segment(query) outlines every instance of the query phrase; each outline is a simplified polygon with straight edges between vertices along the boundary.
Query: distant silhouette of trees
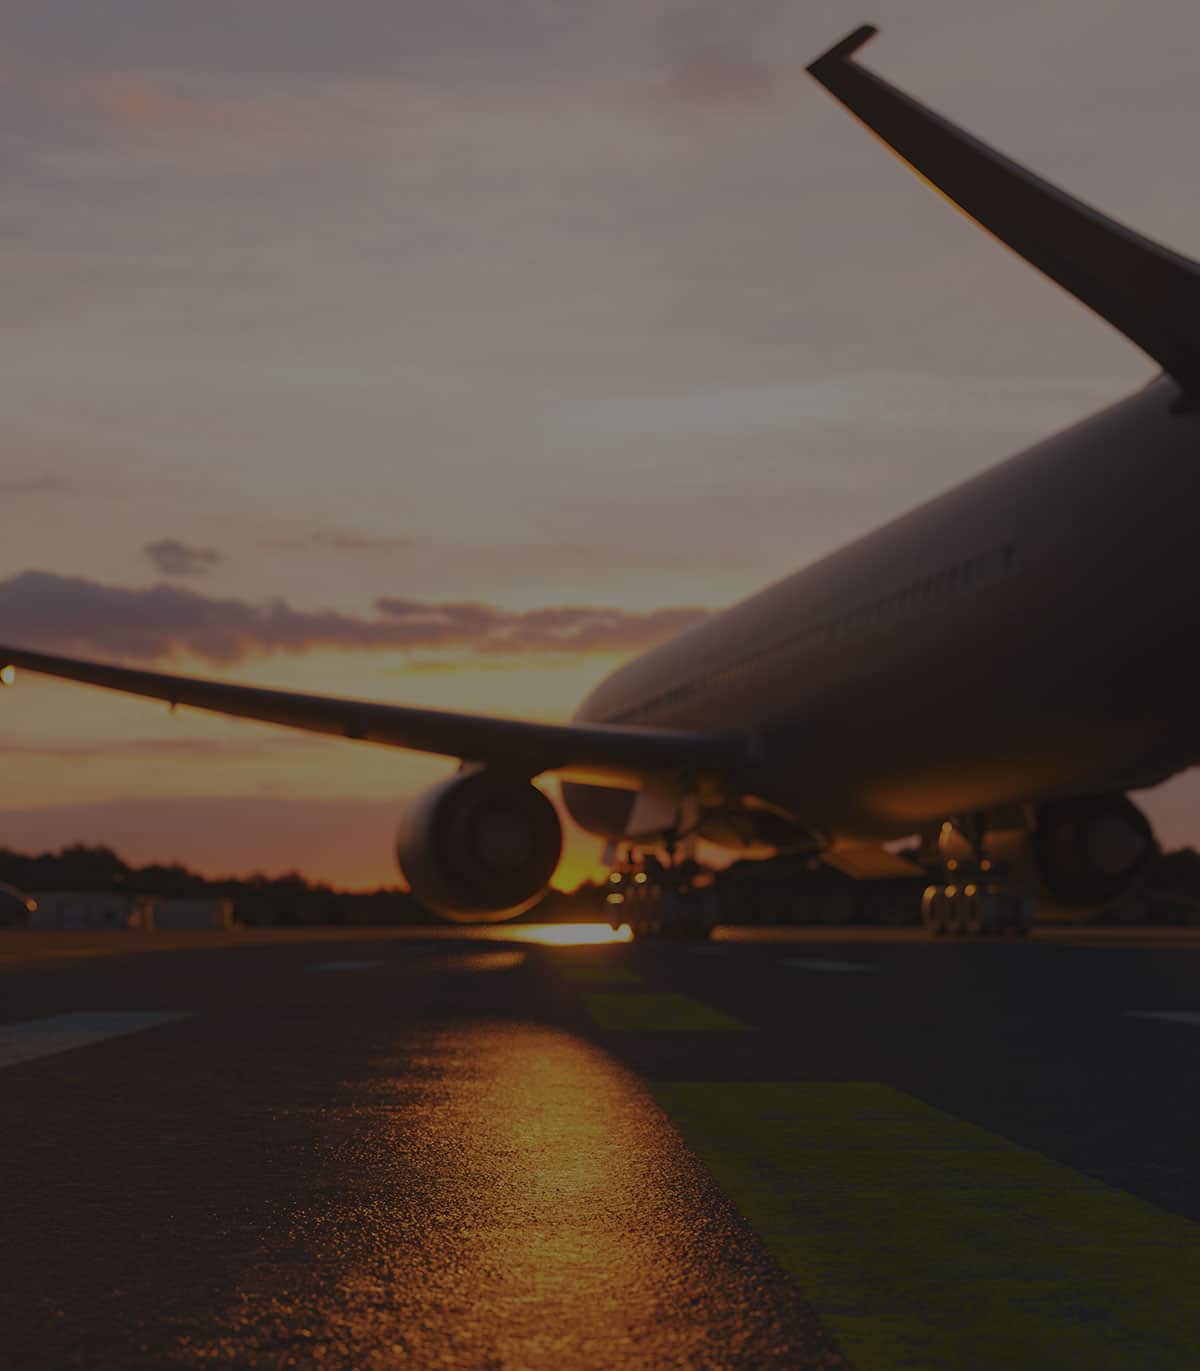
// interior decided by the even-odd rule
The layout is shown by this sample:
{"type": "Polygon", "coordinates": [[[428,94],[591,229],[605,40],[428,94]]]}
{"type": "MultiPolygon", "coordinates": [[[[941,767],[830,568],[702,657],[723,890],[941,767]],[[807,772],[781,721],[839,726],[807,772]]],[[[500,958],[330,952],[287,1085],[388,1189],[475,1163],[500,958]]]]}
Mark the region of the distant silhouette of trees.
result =
{"type": "MultiPolygon", "coordinates": [[[[376,925],[426,923],[431,917],[408,892],[393,886],[366,892],[346,892],[291,872],[276,876],[206,878],[177,863],[131,866],[109,847],[72,844],[58,851],[29,856],[0,847],[0,883],[24,892],[43,890],[113,891],[166,897],[208,895],[230,898],[236,921],[253,926],[376,925]]],[[[748,924],[843,925],[914,925],[920,923],[920,903],[925,877],[859,881],[804,857],[787,855],[765,860],[735,862],[716,876],[722,922],[748,924]]],[[[1200,925],[1200,855],[1190,847],[1162,854],[1130,897],[1092,917],[1096,923],[1200,925]]],[[[608,920],[605,885],[587,881],[571,893],[551,889],[545,899],[521,917],[524,922],[608,920]]]]}
{"type": "Polygon", "coordinates": [[[425,922],[428,916],[408,893],[396,887],[366,892],[344,892],[322,883],[312,883],[294,871],[274,878],[259,873],[246,878],[206,878],[177,863],[132,867],[108,847],[73,844],[58,851],[29,856],[0,847],[0,884],[9,884],[22,891],[53,890],[113,891],[168,897],[206,895],[231,899],[235,920],[250,925],[391,924],[425,922]]]}

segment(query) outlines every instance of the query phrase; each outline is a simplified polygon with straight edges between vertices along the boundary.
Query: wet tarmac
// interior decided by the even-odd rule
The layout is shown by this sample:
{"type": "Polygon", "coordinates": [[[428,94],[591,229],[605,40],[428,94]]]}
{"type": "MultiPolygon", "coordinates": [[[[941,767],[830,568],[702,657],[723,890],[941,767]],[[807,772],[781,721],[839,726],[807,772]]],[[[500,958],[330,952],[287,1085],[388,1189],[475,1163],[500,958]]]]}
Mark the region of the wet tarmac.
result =
{"type": "Polygon", "coordinates": [[[537,932],[327,931],[251,937],[5,936],[0,941],[0,1142],[6,1261],[0,1292],[3,1367],[422,1367],[490,1371],[592,1368],[787,1368],[1194,1367],[1200,1324],[1190,1293],[1200,1277],[1200,1107],[1200,939],[1183,932],[1094,939],[1053,931],[1029,944],[926,944],[906,934],[727,936],[707,946],[543,945],[537,932]]]}

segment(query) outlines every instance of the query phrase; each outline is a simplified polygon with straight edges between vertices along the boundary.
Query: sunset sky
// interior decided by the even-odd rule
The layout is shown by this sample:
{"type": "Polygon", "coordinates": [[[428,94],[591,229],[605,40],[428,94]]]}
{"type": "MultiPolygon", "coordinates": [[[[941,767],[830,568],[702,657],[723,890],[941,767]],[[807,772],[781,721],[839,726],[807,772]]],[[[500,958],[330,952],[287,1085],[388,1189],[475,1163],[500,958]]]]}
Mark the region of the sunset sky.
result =
{"type": "MultiPolygon", "coordinates": [[[[0,473],[0,629],[8,641],[310,691],[561,720],[623,658],[1148,380],[1152,366],[1123,340],[932,196],[803,73],[805,63],[863,19],[882,26],[864,61],[1053,180],[1182,252],[1200,256],[1200,196],[1193,167],[1200,116],[1200,11],[1192,4],[878,2],[871,13],[843,3],[617,1],[578,7],[537,0],[359,0],[346,8],[312,0],[1,0],[0,105],[6,192],[0,227],[5,447],[0,473]]],[[[0,699],[0,740],[9,780],[0,844],[26,849],[104,840],[135,861],[178,859],[210,873],[292,869],[361,887],[396,880],[390,842],[404,797],[447,772],[446,762],[200,716],[26,676],[0,699]]],[[[1186,776],[1146,801],[1166,844],[1200,840],[1200,782],[1186,776]]],[[[585,874],[597,844],[573,842],[566,880],[585,874]]]]}

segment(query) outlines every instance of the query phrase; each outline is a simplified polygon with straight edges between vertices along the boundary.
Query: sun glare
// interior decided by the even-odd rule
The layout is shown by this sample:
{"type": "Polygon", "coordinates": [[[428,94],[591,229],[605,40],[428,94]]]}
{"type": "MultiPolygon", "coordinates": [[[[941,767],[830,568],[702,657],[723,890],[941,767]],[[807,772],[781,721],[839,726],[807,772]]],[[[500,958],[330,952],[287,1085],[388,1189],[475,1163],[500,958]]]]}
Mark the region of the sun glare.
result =
{"type": "Polygon", "coordinates": [[[627,923],[614,930],[608,923],[589,923],[529,925],[506,929],[504,934],[506,938],[536,943],[548,946],[578,946],[628,942],[632,940],[632,931],[627,923]]]}

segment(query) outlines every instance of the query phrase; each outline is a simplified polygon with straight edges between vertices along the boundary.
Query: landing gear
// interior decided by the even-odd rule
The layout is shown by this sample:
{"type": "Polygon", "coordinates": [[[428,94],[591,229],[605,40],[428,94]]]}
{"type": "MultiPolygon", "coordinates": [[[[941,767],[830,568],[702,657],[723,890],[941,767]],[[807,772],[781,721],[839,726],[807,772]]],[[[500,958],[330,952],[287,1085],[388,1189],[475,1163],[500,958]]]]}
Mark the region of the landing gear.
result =
{"type": "Polygon", "coordinates": [[[963,885],[931,885],[925,889],[922,900],[922,923],[933,936],[1027,936],[1033,927],[1034,901],[1030,898],[1004,891],[995,886],[969,883],[963,885]]]}
{"type": "Polygon", "coordinates": [[[649,854],[639,863],[621,865],[609,877],[607,900],[610,926],[615,929],[627,924],[635,939],[668,939],[684,941],[702,941],[708,939],[719,918],[718,900],[711,874],[689,859],[674,865],[668,865],[649,854]]]}
{"type": "Polygon", "coordinates": [[[1017,836],[1024,841],[1026,820],[1022,813],[963,814],[944,822],[925,850],[926,867],[938,872],[944,884],[932,884],[924,890],[921,911],[923,925],[934,937],[953,936],[989,937],[1005,935],[1026,936],[1032,929],[1037,901],[1025,892],[1032,888],[1022,872],[1019,849],[1011,840],[1017,836]]]}

